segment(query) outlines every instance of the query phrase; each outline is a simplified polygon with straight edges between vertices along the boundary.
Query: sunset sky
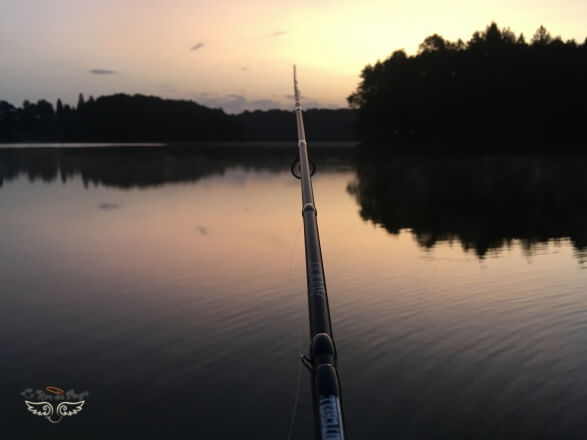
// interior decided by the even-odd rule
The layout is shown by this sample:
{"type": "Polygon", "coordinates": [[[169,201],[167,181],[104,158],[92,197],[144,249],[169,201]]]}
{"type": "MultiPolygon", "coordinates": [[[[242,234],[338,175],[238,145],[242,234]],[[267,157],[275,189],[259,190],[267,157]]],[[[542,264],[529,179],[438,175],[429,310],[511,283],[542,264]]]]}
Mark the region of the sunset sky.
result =
{"type": "Polygon", "coordinates": [[[362,68],[402,48],[412,55],[426,36],[437,32],[449,40],[468,40],[474,31],[484,29],[492,21],[530,38],[541,23],[555,36],[582,42],[587,35],[587,0],[501,0],[466,2],[462,0],[431,1],[403,0],[386,1],[312,0],[289,1],[273,0],[226,1],[194,0],[0,0],[0,99],[19,106],[24,99],[35,100],[45,98],[54,103],[59,96],[64,102],[75,103],[80,92],[87,97],[119,92],[147,94],[171,98],[192,99],[202,104],[236,112],[249,109],[292,108],[291,68],[294,63],[298,65],[300,84],[306,107],[346,107],[346,97],[356,88],[362,68]]]}

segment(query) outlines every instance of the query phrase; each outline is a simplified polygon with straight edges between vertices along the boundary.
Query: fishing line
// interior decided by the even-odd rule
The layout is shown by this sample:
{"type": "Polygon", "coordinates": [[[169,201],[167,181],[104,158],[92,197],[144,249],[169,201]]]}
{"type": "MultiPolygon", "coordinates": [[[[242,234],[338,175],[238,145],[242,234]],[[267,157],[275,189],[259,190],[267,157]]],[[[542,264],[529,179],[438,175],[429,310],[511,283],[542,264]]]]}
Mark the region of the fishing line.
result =
{"type": "Polygon", "coordinates": [[[299,398],[299,394],[301,378],[301,366],[302,362],[301,360],[302,356],[301,347],[301,337],[299,323],[298,319],[298,326],[297,330],[298,338],[298,347],[299,353],[297,373],[296,388],[294,404],[292,413],[288,435],[287,439],[290,440],[294,425],[296,413],[297,413],[297,409],[299,398]]]}

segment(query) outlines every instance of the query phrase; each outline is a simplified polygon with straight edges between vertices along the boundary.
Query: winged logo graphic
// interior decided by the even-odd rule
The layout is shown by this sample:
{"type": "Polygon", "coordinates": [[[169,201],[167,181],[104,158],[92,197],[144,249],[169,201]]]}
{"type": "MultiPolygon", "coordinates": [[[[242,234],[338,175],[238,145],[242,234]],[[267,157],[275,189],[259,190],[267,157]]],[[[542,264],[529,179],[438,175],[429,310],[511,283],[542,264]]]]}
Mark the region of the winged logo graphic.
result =
{"type": "Polygon", "coordinates": [[[50,422],[55,424],[61,421],[63,416],[71,416],[77,414],[82,410],[85,400],[74,402],[62,402],[58,404],[55,411],[52,404],[49,402],[34,402],[26,400],[25,401],[27,408],[32,414],[44,417],[50,422]]]}

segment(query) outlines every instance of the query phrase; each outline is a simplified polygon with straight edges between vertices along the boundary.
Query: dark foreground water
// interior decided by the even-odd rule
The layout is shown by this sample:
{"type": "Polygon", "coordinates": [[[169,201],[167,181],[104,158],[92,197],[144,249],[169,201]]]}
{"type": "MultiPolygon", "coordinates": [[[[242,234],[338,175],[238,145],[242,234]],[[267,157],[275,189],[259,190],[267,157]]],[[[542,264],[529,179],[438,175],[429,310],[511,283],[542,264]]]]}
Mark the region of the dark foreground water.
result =
{"type": "MultiPolygon", "coordinates": [[[[311,439],[313,426],[308,372],[299,369],[299,354],[309,348],[299,182],[288,171],[296,150],[195,149],[141,148],[0,149],[0,325],[2,438],[107,438],[287,439],[293,414],[292,439],[311,439]],[[82,412],[54,424],[27,411],[21,392],[51,386],[88,393],[82,412]]],[[[318,166],[314,186],[334,329],[338,350],[349,439],[407,439],[586,438],[587,429],[587,159],[579,156],[454,158],[440,157],[355,158],[352,150],[331,148],[313,153],[318,166]]]]}

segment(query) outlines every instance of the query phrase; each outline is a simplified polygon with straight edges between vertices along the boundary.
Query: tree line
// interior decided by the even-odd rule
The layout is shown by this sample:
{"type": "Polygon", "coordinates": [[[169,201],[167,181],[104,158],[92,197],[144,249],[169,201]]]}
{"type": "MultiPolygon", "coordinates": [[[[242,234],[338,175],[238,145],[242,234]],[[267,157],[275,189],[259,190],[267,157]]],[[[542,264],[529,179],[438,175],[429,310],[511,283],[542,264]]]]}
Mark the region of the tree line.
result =
{"type": "Polygon", "coordinates": [[[422,42],[416,55],[408,56],[404,50],[396,50],[386,59],[367,66],[363,69],[358,87],[347,99],[351,107],[358,110],[358,130],[362,139],[388,142],[395,139],[396,144],[415,142],[460,142],[470,145],[479,145],[483,143],[536,144],[566,143],[585,144],[587,139],[584,123],[587,111],[587,37],[582,44],[553,36],[541,25],[528,43],[523,34],[517,35],[508,28],[500,28],[493,22],[483,31],[475,32],[469,41],[448,41],[438,34],[431,35],[422,42]]]}
{"type": "MultiPolygon", "coordinates": [[[[140,142],[243,141],[296,141],[295,114],[291,111],[278,110],[245,112],[237,115],[226,114],[223,110],[205,107],[193,101],[164,99],[152,96],[117,94],[86,99],[80,93],[76,107],[64,104],[58,99],[55,107],[45,99],[34,103],[25,100],[20,108],[5,101],[0,101],[0,142],[97,142],[140,142]]],[[[333,110],[311,109],[304,112],[309,139],[316,141],[341,141],[354,140],[357,136],[355,128],[356,111],[348,109],[333,110]]]]}

